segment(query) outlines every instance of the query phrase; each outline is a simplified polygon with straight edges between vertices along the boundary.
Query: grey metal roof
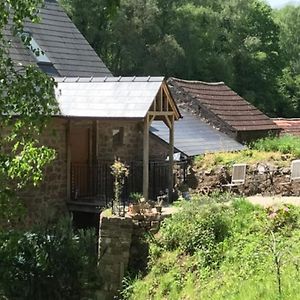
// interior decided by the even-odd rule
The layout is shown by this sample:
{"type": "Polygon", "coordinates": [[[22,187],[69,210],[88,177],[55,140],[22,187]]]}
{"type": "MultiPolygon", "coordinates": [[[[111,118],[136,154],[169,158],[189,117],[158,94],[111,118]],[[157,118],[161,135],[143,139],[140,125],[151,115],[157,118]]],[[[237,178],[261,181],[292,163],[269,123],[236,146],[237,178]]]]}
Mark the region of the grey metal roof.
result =
{"type": "Polygon", "coordinates": [[[59,105],[60,111],[63,116],[80,117],[111,118],[144,118],[156,96],[161,86],[164,81],[164,77],[108,77],[94,78],[56,78],[57,86],[55,90],[56,97],[59,105]]]}
{"type": "MultiPolygon", "coordinates": [[[[37,24],[25,23],[25,31],[30,32],[32,36],[50,60],[60,76],[113,76],[105,65],[75,26],[63,10],[55,1],[45,0],[45,6],[40,10],[41,22],[37,24]]],[[[30,63],[36,63],[35,57],[31,54],[29,50],[25,48],[18,38],[12,38],[10,31],[6,29],[5,34],[12,42],[12,47],[10,51],[11,58],[17,63],[27,64],[30,63]]]]}
{"type": "MultiPolygon", "coordinates": [[[[188,112],[182,111],[181,109],[181,115],[184,117],[176,122],[175,121],[174,138],[174,145],[177,150],[189,156],[193,156],[207,153],[229,151],[236,151],[244,149],[245,147],[227,135],[217,130],[202,120],[188,112]]],[[[169,138],[169,129],[162,122],[154,121],[151,126],[150,131],[168,144],[169,138]]]]}

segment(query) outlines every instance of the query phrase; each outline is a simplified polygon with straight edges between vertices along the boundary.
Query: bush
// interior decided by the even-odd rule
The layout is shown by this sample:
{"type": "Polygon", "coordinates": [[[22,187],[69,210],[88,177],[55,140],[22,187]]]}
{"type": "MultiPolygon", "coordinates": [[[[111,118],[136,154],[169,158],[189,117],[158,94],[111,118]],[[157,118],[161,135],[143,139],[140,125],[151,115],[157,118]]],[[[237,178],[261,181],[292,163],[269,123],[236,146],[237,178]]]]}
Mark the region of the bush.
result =
{"type": "Polygon", "coordinates": [[[284,154],[290,154],[295,157],[296,157],[300,156],[300,142],[299,138],[291,135],[284,135],[284,136],[277,138],[279,137],[271,137],[262,139],[255,142],[250,145],[252,149],[255,149],[261,151],[276,152],[280,152],[284,154]]]}
{"type": "Polygon", "coordinates": [[[192,255],[196,252],[201,252],[202,261],[204,266],[212,266],[220,258],[219,255],[220,254],[218,245],[222,242],[229,233],[229,216],[226,212],[228,211],[228,207],[212,201],[207,205],[205,197],[200,199],[195,199],[189,202],[184,202],[181,212],[176,214],[171,218],[166,220],[162,225],[160,242],[165,249],[170,250],[180,249],[187,254],[192,255]]]}
{"type": "Polygon", "coordinates": [[[95,235],[93,231],[81,231],[76,234],[73,232],[70,221],[64,221],[48,229],[41,229],[30,232],[10,231],[0,233],[0,297],[11,299],[80,299],[99,284],[98,278],[95,235]]]}
{"type": "Polygon", "coordinates": [[[137,278],[126,286],[126,299],[138,300],[143,299],[213,299],[217,300],[226,299],[236,300],[255,299],[298,299],[300,285],[299,281],[300,237],[300,208],[284,205],[279,208],[264,208],[260,206],[255,206],[243,199],[234,199],[225,206],[223,202],[230,197],[214,195],[214,198],[204,197],[182,204],[182,210],[169,219],[166,220],[160,232],[159,244],[154,242],[151,247],[151,263],[148,274],[143,278],[137,278]]]}

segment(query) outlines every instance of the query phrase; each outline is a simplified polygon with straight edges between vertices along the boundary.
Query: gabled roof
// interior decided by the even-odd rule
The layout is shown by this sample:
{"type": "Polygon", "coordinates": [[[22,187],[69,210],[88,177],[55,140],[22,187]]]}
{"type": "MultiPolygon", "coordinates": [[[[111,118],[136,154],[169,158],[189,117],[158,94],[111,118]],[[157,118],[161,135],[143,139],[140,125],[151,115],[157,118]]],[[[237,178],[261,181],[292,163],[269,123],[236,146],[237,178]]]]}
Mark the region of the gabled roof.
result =
{"type": "MultiPolygon", "coordinates": [[[[78,78],[56,78],[57,86],[55,90],[56,98],[58,102],[60,110],[62,116],[73,117],[113,118],[127,119],[128,118],[137,118],[141,119],[146,116],[158,94],[164,86],[167,87],[163,77],[102,77],[78,78]]],[[[180,114],[174,100],[171,98],[173,104],[175,119],[179,118],[180,114]]]]}
{"type": "MultiPolygon", "coordinates": [[[[40,11],[41,22],[37,24],[26,22],[24,30],[30,34],[37,43],[41,50],[44,51],[58,73],[57,76],[112,76],[111,73],[72,22],[60,6],[54,1],[46,0],[45,5],[40,11]]],[[[17,36],[12,38],[10,31],[6,29],[5,34],[12,42],[12,47],[10,51],[11,58],[17,63],[27,64],[37,63],[36,59],[30,50],[26,49],[17,36]]],[[[47,63],[41,67],[45,67],[47,72],[47,63]]],[[[50,69],[50,75],[52,75],[50,69]]]]}
{"type": "Polygon", "coordinates": [[[279,118],[281,119],[273,119],[274,123],[278,125],[277,126],[281,128],[282,130],[281,134],[289,134],[297,136],[300,136],[300,120],[299,118],[285,119],[279,118]]]}
{"type": "Polygon", "coordinates": [[[247,131],[270,130],[279,130],[276,124],[267,116],[241,97],[222,82],[211,83],[199,81],[191,81],[174,78],[170,78],[168,81],[169,86],[175,101],[183,101],[188,102],[192,100],[196,101],[198,105],[211,113],[221,122],[228,126],[234,131],[247,131]],[[184,100],[181,98],[188,98],[184,100]]]}
{"type": "MultiPolygon", "coordinates": [[[[194,156],[206,153],[229,151],[236,151],[244,149],[245,147],[227,135],[215,129],[204,121],[193,115],[191,112],[181,111],[183,118],[174,123],[175,128],[174,135],[174,148],[188,156],[194,156]]],[[[169,129],[162,122],[154,121],[151,126],[150,131],[166,143],[169,143],[169,129]]]]}

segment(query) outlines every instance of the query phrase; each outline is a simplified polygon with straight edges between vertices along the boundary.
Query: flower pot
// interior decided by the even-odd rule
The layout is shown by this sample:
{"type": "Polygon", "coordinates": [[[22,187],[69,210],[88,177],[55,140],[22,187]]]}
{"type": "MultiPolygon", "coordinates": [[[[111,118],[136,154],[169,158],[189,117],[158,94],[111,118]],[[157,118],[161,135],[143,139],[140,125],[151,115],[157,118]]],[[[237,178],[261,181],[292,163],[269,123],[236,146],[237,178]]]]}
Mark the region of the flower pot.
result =
{"type": "Polygon", "coordinates": [[[162,213],[162,206],[155,206],[157,213],[162,213]]]}
{"type": "Polygon", "coordinates": [[[129,209],[129,213],[134,214],[139,214],[140,212],[140,205],[138,204],[130,204],[129,209]]]}

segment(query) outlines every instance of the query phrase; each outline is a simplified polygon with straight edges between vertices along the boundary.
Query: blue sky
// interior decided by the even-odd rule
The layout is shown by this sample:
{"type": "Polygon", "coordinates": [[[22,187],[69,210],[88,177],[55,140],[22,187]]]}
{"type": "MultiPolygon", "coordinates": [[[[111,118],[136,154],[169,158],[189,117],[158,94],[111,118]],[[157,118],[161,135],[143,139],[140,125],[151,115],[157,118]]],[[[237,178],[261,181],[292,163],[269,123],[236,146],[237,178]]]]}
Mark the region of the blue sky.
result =
{"type": "Polygon", "coordinates": [[[292,3],[299,4],[300,6],[300,0],[291,0],[293,1],[289,0],[267,0],[267,1],[272,7],[276,8],[284,6],[285,4],[292,3]]]}

